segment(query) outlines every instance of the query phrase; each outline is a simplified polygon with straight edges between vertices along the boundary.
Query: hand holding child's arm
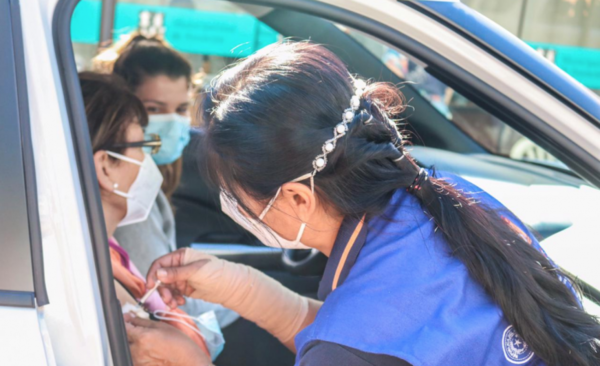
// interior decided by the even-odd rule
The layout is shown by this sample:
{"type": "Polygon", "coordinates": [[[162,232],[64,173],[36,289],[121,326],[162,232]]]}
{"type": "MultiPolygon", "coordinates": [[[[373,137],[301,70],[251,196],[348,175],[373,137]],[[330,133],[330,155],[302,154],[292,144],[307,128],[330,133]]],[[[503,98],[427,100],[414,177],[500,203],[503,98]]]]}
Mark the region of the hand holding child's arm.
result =
{"type": "Polygon", "coordinates": [[[296,334],[313,321],[320,306],[319,302],[309,299],[291,291],[275,280],[248,266],[230,262],[190,249],[182,249],[158,259],[151,267],[148,276],[148,286],[152,287],[158,278],[166,285],[159,289],[166,303],[172,306],[183,303],[183,295],[220,304],[237,312],[245,318],[255,323],[272,334],[292,350],[294,349],[293,340],[296,334]]]}

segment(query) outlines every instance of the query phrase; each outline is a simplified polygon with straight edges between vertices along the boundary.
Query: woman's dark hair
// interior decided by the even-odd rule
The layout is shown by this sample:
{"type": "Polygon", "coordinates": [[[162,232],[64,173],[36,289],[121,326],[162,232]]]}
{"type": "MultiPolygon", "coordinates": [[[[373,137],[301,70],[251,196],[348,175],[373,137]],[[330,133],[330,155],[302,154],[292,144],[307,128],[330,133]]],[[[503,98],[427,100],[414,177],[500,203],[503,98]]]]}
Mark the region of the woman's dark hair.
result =
{"type": "MultiPolygon", "coordinates": [[[[148,119],[144,106],[138,98],[130,91],[125,83],[120,77],[113,75],[100,74],[91,72],[81,72],[79,77],[92,144],[93,152],[110,148],[113,144],[124,143],[127,129],[132,123],[138,123],[143,127],[147,125],[148,119]]],[[[122,153],[124,149],[112,148],[116,153],[122,153]]]]}
{"type": "Polygon", "coordinates": [[[163,41],[155,38],[147,38],[141,35],[137,35],[130,40],[120,54],[113,66],[113,72],[123,78],[127,83],[131,89],[135,91],[142,83],[146,77],[152,77],[162,75],[175,79],[183,77],[191,84],[192,72],[192,67],[188,60],[184,58],[181,54],[172,48],[163,41]]]}
{"type": "MultiPolygon", "coordinates": [[[[536,354],[549,365],[598,365],[600,356],[595,349],[600,330],[597,319],[582,310],[574,293],[560,279],[567,276],[505,222],[498,212],[482,204],[478,204],[444,180],[425,176],[406,151],[396,129],[388,121],[388,116],[397,116],[403,109],[403,99],[398,89],[387,83],[372,83],[365,88],[361,98],[361,105],[346,134],[329,155],[326,167],[314,176],[315,190],[320,200],[343,216],[370,218],[383,213],[396,190],[409,188],[444,235],[452,254],[462,261],[473,279],[479,282],[502,310],[507,321],[512,324],[536,354]],[[412,186],[416,177],[420,177],[419,187],[412,186]]],[[[254,199],[265,203],[273,197],[281,185],[313,170],[312,161],[321,151],[323,143],[332,137],[333,128],[340,120],[354,92],[352,80],[345,65],[325,47],[305,42],[300,43],[286,42],[267,47],[224,72],[215,80],[200,109],[207,133],[205,145],[209,178],[233,196],[248,214],[254,215],[244,204],[240,190],[254,199]]]]}

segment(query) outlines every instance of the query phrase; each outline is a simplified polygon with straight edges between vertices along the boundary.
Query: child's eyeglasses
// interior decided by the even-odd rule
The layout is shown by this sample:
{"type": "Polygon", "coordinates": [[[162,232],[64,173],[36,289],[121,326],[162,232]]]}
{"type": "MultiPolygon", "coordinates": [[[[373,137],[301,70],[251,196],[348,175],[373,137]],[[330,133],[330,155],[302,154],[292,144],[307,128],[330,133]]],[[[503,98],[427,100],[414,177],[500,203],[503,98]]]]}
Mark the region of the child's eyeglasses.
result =
{"type": "Polygon", "coordinates": [[[141,141],[135,142],[131,142],[121,143],[115,144],[109,147],[109,149],[114,148],[123,148],[142,147],[151,148],[150,153],[154,155],[154,154],[158,153],[160,149],[162,144],[160,136],[156,134],[150,134],[151,138],[150,140],[141,141]]]}

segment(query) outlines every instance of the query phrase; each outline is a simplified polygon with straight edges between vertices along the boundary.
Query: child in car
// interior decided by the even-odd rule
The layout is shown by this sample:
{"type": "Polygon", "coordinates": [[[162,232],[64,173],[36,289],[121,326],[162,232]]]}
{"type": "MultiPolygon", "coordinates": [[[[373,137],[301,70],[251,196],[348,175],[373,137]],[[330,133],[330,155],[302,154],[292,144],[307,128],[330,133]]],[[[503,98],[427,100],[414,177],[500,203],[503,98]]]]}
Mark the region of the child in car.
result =
{"type": "MultiPolygon", "coordinates": [[[[159,135],[162,143],[161,150],[151,156],[164,178],[161,188],[151,209],[147,220],[135,224],[119,227],[113,235],[127,251],[142,273],[146,273],[154,260],[176,249],[176,229],[171,197],[179,185],[182,172],[182,152],[190,140],[190,101],[192,85],[192,66],[186,58],[161,39],[146,37],[135,32],[127,38],[100,53],[94,60],[94,69],[106,73],[116,74],[124,80],[128,89],[141,101],[148,115],[148,124],[144,127],[146,139],[153,134],[159,135]]],[[[239,318],[236,313],[219,305],[207,303],[201,300],[188,301],[181,309],[193,315],[214,311],[221,327],[226,327],[239,318]]],[[[194,227],[202,222],[193,222],[194,227]]]]}
{"type": "MultiPolygon", "coordinates": [[[[162,183],[162,176],[150,155],[143,150],[148,149],[156,152],[160,147],[160,139],[153,137],[145,139],[143,128],[149,121],[143,105],[118,77],[91,73],[81,73],[80,80],[94,156],[94,161],[106,227],[110,254],[117,295],[122,305],[130,309],[136,308],[138,301],[147,293],[144,278],[130,259],[128,253],[118,243],[113,236],[117,227],[144,221],[148,216],[162,183]]],[[[209,359],[211,351],[207,346],[206,337],[214,335],[209,332],[204,333],[198,328],[203,326],[178,308],[170,309],[155,292],[141,305],[144,311],[185,333],[209,359]]]]}

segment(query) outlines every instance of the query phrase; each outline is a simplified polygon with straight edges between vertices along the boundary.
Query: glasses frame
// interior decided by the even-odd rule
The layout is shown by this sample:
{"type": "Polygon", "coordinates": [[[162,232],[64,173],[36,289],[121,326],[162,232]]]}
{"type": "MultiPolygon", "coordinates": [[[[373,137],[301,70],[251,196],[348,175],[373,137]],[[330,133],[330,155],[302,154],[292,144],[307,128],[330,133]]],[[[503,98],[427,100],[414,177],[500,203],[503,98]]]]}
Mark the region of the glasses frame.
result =
{"type": "Polygon", "coordinates": [[[132,142],[120,143],[109,146],[108,149],[117,148],[123,148],[144,147],[151,147],[151,154],[153,155],[159,152],[162,145],[161,137],[157,134],[150,134],[151,139],[142,141],[132,142]]]}

